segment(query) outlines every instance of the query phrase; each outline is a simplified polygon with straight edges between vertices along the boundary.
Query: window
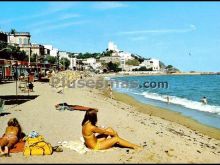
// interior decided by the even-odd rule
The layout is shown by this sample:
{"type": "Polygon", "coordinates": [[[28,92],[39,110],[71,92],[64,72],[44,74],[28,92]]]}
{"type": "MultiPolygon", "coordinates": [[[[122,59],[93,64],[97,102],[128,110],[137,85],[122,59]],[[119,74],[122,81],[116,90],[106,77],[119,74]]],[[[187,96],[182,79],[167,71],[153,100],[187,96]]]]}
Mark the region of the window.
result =
{"type": "Polygon", "coordinates": [[[24,38],[23,43],[27,45],[28,43],[28,39],[26,38],[24,38]]]}
{"type": "Polygon", "coordinates": [[[19,38],[19,44],[22,44],[22,38],[19,38]]]}

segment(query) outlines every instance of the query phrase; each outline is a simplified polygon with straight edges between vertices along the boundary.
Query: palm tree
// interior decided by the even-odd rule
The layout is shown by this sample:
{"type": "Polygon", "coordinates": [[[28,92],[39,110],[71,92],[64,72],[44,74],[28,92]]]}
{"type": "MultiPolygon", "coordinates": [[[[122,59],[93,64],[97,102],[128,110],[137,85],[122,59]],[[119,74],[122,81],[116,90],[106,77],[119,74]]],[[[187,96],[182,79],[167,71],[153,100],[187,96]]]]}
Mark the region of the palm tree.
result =
{"type": "Polygon", "coordinates": [[[15,29],[11,29],[10,33],[13,34],[17,33],[16,32],[16,30],[15,29]]]}

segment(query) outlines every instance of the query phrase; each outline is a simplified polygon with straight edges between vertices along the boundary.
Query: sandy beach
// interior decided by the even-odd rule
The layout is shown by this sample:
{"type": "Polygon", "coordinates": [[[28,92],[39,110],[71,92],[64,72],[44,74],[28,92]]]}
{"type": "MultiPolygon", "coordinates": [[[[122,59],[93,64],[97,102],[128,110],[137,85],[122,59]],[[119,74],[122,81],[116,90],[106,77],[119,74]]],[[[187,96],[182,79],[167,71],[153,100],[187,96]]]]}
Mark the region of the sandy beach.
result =
{"type": "MultiPolygon", "coordinates": [[[[77,152],[63,147],[64,152],[54,154],[49,156],[34,156],[27,158],[20,153],[14,154],[7,158],[0,158],[0,163],[220,163],[220,137],[219,130],[209,127],[196,125],[194,121],[184,122],[185,118],[182,118],[183,122],[179,125],[177,122],[179,114],[169,113],[169,115],[161,113],[161,116],[154,112],[156,109],[163,110],[152,106],[140,105],[129,97],[120,94],[114,93],[115,99],[111,99],[105,96],[103,90],[84,88],[64,88],[64,94],[58,94],[55,89],[50,87],[48,83],[35,82],[35,92],[29,94],[39,96],[35,99],[16,106],[5,106],[5,112],[11,113],[0,117],[0,136],[4,133],[8,120],[13,117],[17,118],[21,124],[23,131],[27,134],[34,130],[38,132],[45,137],[46,141],[50,142],[54,147],[60,141],[64,141],[79,140],[81,136],[81,125],[85,112],[79,111],[57,111],[54,106],[56,104],[66,102],[69,104],[93,107],[98,109],[98,125],[114,128],[121,137],[134,143],[144,146],[143,151],[135,151],[131,149],[115,147],[104,152],[90,151],[85,154],[80,154],[77,152]]],[[[15,83],[9,83],[0,85],[0,95],[15,95],[15,83]]]]}

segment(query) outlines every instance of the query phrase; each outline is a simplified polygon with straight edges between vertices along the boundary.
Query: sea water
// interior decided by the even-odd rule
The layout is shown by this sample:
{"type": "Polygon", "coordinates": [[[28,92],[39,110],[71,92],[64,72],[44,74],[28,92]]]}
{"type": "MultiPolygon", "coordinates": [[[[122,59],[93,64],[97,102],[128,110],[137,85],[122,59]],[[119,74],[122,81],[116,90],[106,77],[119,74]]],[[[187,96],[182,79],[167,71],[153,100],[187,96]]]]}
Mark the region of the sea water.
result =
{"type": "Polygon", "coordinates": [[[179,112],[183,115],[191,118],[203,124],[220,129],[220,75],[163,75],[159,76],[135,76],[115,77],[110,79],[113,86],[113,90],[130,95],[131,96],[138,101],[163,108],[165,108],[172,111],[179,112]],[[204,105],[201,101],[203,97],[207,97],[208,104],[204,105]],[[168,104],[167,97],[169,97],[169,102],[168,104]],[[151,82],[152,86],[149,85],[151,82]]]}

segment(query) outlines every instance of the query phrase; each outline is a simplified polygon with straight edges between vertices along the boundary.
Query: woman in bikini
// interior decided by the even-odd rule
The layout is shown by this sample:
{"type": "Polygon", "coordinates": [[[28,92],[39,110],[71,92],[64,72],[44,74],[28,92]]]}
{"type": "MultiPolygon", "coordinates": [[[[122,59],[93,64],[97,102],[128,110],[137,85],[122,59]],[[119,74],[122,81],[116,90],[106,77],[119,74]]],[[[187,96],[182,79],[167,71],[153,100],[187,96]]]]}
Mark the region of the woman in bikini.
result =
{"type": "Polygon", "coordinates": [[[21,127],[19,123],[16,118],[13,118],[8,121],[8,125],[5,132],[3,136],[0,140],[0,156],[9,156],[9,151],[20,139],[22,135],[22,132],[21,127]],[[3,150],[4,148],[4,152],[3,150]]]}
{"type": "Polygon", "coordinates": [[[89,148],[96,150],[102,150],[110,148],[117,144],[118,145],[122,147],[125,147],[135,149],[140,149],[141,147],[137,145],[131,143],[119,137],[116,131],[115,131],[111,128],[104,129],[96,126],[97,120],[97,112],[99,112],[95,109],[93,110],[87,111],[84,117],[84,119],[82,123],[82,134],[84,138],[86,146],[89,148]],[[96,133],[100,134],[96,136],[96,133]]]}

